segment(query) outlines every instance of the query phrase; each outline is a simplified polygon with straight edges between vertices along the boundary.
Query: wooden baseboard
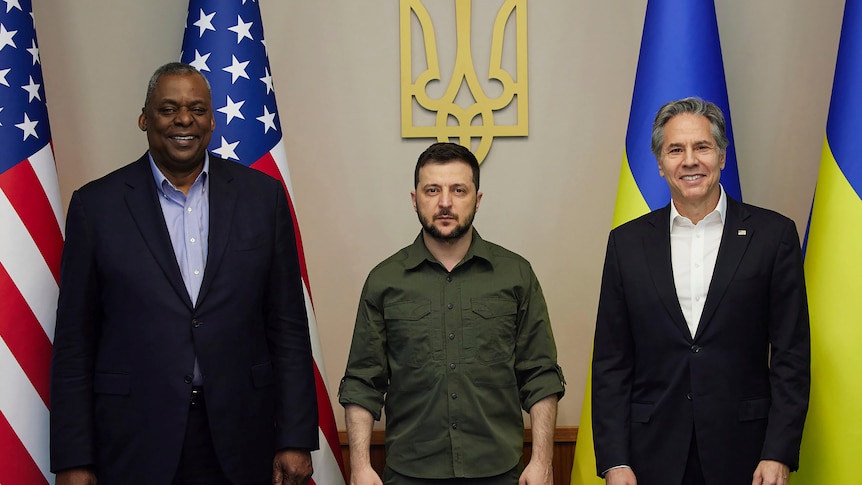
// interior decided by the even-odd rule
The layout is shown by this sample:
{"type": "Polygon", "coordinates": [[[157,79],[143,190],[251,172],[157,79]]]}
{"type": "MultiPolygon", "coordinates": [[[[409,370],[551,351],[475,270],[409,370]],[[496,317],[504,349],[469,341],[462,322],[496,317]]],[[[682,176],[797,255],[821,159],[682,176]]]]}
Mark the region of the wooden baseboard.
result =
{"type": "MultiPolygon", "coordinates": [[[[570,483],[574,454],[575,445],[577,440],[578,427],[559,427],[555,428],[553,467],[554,471],[554,485],[566,485],[570,483]]],[[[385,466],[385,430],[373,430],[371,438],[371,457],[372,467],[380,474],[385,466]]],[[[348,469],[350,465],[347,432],[339,430],[338,434],[343,458],[348,469]]],[[[524,436],[524,453],[522,459],[523,463],[528,463],[532,448],[532,429],[525,429],[524,436]]]]}

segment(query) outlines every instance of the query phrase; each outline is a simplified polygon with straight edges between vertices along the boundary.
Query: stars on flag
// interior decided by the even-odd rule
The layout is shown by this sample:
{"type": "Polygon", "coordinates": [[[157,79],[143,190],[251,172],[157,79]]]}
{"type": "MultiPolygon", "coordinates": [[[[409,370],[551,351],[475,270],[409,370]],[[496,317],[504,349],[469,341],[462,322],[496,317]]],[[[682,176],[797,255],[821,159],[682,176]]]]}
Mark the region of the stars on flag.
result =
{"type": "Polygon", "coordinates": [[[34,99],[42,100],[39,94],[39,90],[42,84],[35,83],[32,76],[29,76],[29,84],[21,86],[24,90],[28,92],[28,102],[32,102],[34,99]]]}
{"type": "Polygon", "coordinates": [[[10,13],[13,8],[17,8],[20,12],[22,9],[19,0],[3,0],[6,4],[6,13],[10,13]]]}
{"type": "Polygon", "coordinates": [[[226,106],[218,109],[218,111],[227,115],[227,120],[226,124],[229,125],[232,119],[235,118],[245,119],[240,110],[240,109],[246,101],[242,101],[236,102],[232,101],[229,95],[227,97],[227,102],[226,106]]]}
{"type": "Polygon", "coordinates": [[[38,123],[37,119],[31,121],[26,113],[24,113],[24,122],[14,125],[23,131],[23,140],[21,141],[26,141],[29,136],[34,136],[32,137],[38,138],[38,134],[36,133],[35,128],[38,123]]]}
{"type": "Polygon", "coordinates": [[[32,46],[26,50],[33,56],[33,65],[35,65],[40,62],[39,55],[39,50],[37,46],[36,47],[35,39],[33,39],[32,42],[32,46]]]}
{"type": "Polygon", "coordinates": [[[216,31],[212,24],[212,20],[216,13],[206,14],[202,8],[200,11],[200,18],[192,24],[199,28],[199,33],[200,37],[203,37],[204,32],[208,30],[216,31]]]}
{"type": "Polygon", "coordinates": [[[13,40],[14,35],[17,33],[17,30],[13,30],[11,31],[7,30],[5,25],[0,24],[0,52],[7,46],[14,48],[16,48],[16,44],[13,40]]]}
{"type": "Polygon", "coordinates": [[[222,158],[238,161],[239,159],[236,154],[235,150],[239,144],[239,141],[231,143],[228,143],[224,137],[221,137],[221,145],[218,149],[211,150],[222,158]]]}
{"type": "Polygon", "coordinates": [[[241,77],[246,79],[250,79],[246,72],[246,68],[251,61],[246,61],[242,62],[238,61],[235,56],[231,55],[232,60],[231,65],[221,69],[231,74],[231,84],[233,84],[241,77]]]}
{"type": "Polygon", "coordinates": [[[29,4],[25,2],[28,12],[23,11],[20,0],[0,0],[0,65],[0,148],[0,173],[4,172],[39,150],[51,139],[47,116],[39,50],[29,4]]]}
{"type": "Polygon", "coordinates": [[[253,40],[253,39],[250,33],[250,29],[252,25],[252,22],[244,23],[241,16],[237,15],[237,25],[228,28],[229,31],[234,31],[237,35],[237,45],[245,38],[253,40]]]}
{"type": "Polygon", "coordinates": [[[211,151],[217,155],[251,165],[272,149],[281,138],[272,77],[268,61],[258,5],[247,1],[226,11],[219,10],[216,5],[204,2],[195,3],[190,7],[181,60],[192,65],[206,76],[212,87],[216,126],[210,146],[211,151]]]}

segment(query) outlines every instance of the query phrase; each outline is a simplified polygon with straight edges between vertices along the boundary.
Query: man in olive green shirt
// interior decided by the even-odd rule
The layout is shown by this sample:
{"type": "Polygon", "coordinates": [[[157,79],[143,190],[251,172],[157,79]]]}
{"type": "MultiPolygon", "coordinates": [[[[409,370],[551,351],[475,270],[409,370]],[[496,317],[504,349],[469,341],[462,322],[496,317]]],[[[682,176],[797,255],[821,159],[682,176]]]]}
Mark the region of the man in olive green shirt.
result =
{"type": "Polygon", "coordinates": [[[345,409],[350,448],[351,484],[370,485],[383,483],[370,465],[369,448],[373,420],[379,420],[385,402],[387,466],[383,476],[387,485],[418,484],[430,479],[442,484],[516,485],[520,478],[528,485],[551,485],[553,440],[557,403],[564,391],[562,373],[556,361],[556,350],[542,290],[528,261],[514,253],[480,238],[471,225],[480,202],[478,161],[468,149],[451,143],[435,143],[419,157],[414,174],[415,190],[410,194],[423,230],[413,243],[379,264],[370,272],[361,296],[347,368],[338,397],[345,409]],[[533,438],[531,460],[522,472],[523,422],[521,408],[530,413],[533,438]]]}

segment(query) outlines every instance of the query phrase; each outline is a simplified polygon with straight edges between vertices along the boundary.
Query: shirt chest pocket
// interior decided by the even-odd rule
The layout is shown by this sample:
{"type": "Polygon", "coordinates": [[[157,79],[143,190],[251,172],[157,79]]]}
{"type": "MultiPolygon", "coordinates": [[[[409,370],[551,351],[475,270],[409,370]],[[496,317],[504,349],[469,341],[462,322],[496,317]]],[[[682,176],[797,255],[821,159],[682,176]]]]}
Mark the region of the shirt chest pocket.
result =
{"type": "Polygon", "coordinates": [[[464,329],[464,352],[469,357],[475,357],[480,363],[491,364],[505,361],[514,356],[516,331],[517,301],[503,298],[474,298],[470,300],[471,306],[469,311],[465,312],[464,329]]]}
{"type": "Polygon", "coordinates": [[[416,367],[423,367],[434,355],[435,351],[433,337],[433,321],[430,300],[411,300],[386,305],[383,312],[386,325],[386,333],[388,344],[388,354],[394,362],[403,366],[416,367]]]}

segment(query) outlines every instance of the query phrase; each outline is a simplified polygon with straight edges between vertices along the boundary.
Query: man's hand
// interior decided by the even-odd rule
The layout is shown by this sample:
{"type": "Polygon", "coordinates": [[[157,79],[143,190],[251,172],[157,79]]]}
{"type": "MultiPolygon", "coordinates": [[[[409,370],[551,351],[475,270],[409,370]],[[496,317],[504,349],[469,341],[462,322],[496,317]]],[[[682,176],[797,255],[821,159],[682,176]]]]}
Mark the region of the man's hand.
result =
{"type": "Polygon", "coordinates": [[[272,481],[273,485],[307,485],[313,472],[313,468],[309,451],[297,450],[283,450],[276,453],[273,463],[273,468],[272,481]]]}
{"type": "Polygon", "coordinates": [[[606,483],[608,485],[636,485],[637,481],[634,473],[632,469],[628,467],[621,467],[609,470],[605,475],[606,483]]]}
{"type": "Polygon", "coordinates": [[[519,485],[553,485],[553,469],[552,464],[545,465],[537,463],[531,460],[522,473],[519,480],[519,485]]]}
{"type": "Polygon", "coordinates": [[[780,462],[771,460],[761,460],[754,473],[753,478],[752,485],[787,485],[790,470],[788,466],[780,462]]]}
{"type": "Polygon", "coordinates": [[[97,480],[95,475],[91,470],[84,468],[76,468],[62,471],[56,474],[56,485],[97,485],[97,480]]]}
{"type": "Polygon", "coordinates": [[[370,465],[359,468],[358,470],[351,466],[350,485],[382,485],[382,481],[379,476],[370,465]]]}

